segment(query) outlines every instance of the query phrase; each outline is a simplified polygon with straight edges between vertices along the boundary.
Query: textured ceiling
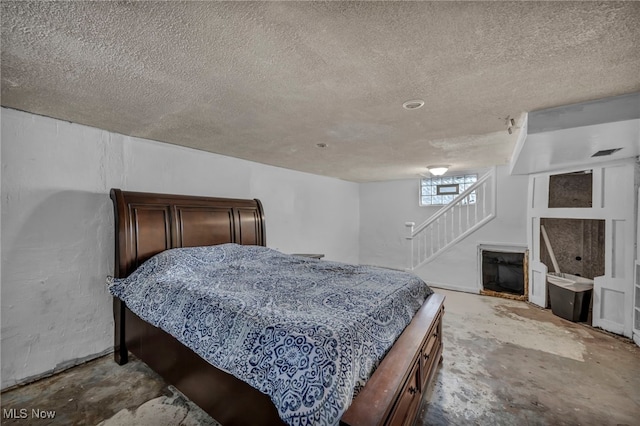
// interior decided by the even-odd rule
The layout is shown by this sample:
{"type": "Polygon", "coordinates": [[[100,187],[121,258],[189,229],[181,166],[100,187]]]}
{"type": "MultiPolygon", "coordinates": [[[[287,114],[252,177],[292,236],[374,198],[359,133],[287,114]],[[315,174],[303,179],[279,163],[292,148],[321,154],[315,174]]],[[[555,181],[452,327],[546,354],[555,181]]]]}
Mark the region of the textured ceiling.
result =
{"type": "Polygon", "coordinates": [[[523,112],[640,91],[640,3],[634,2],[222,2],[2,2],[2,105],[121,133],[181,145],[288,168],[355,181],[371,181],[414,177],[429,164],[450,164],[455,171],[509,163],[518,132],[506,133],[506,117],[521,119],[523,112]],[[403,101],[423,98],[427,104],[419,110],[403,110],[403,101]]]}

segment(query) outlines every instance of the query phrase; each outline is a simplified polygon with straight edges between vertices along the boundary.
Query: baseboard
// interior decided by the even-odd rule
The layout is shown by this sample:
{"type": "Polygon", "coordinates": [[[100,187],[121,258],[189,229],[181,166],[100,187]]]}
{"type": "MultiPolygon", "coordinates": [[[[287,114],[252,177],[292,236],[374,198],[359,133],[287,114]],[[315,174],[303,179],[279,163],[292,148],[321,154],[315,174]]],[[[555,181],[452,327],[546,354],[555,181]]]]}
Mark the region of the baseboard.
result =
{"type": "Polygon", "coordinates": [[[113,352],[113,346],[98,353],[60,363],[53,369],[15,381],[11,384],[4,388],[0,389],[1,392],[5,392],[24,385],[49,377],[69,369],[86,363],[109,354],[113,352]]]}
{"type": "Polygon", "coordinates": [[[438,283],[431,281],[427,281],[428,285],[433,288],[443,289],[448,290],[468,293],[475,294],[479,294],[479,290],[476,288],[462,287],[444,283],[438,283]]]}

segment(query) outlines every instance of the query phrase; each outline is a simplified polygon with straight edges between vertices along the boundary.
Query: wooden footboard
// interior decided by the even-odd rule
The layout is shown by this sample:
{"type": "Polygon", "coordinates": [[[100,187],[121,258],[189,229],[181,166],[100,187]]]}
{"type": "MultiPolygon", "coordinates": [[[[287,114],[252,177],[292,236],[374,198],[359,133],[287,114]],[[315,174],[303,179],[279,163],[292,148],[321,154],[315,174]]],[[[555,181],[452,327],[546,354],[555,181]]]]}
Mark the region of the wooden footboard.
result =
{"type": "Polygon", "coordinates": [[[352,426],[396,425],[411,425],[415,420],[422,397],[433,377],[440,360],[443,347],[441,337],[444,295],[433,294],[425,303],[385,357],[370,379],[341,419],[341,424],[352,426]]]}

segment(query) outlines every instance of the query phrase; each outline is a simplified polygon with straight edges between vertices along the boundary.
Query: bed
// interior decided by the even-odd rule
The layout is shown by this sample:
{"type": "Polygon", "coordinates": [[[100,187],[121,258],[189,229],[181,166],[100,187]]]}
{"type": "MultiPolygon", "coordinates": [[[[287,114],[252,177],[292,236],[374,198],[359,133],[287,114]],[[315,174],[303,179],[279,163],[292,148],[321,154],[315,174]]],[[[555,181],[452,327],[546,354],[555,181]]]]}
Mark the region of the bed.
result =
{"type": "MultiPolygon", "coordinates": [[[[112,189],[111,193],[115,214],[115,278],[129,277],[147,260],[160,253],[167,253],[176,248],[214,246],[208,251],[236,250],[236,245],[251,246],[261,253],[266,251],[265,222],[261,203],[257,200],[230,199],[130,192],[112,189]]],[[[176,387],[223,425],[285,425],[270,397],[224,370],[217,368],[165,331],[140,318],[119,297],[114,297],[113,306],[115,324],[114,343],[114,359],[121,365],[127,362],[130,352],[147,364],[168,382],[176,387]]],[[[340,418],[340,425],[389,425],[412,424],[416,417],[421,400],[434,376],[442,356],[441,330],[444,297],[434,293],[426,299],[371,375],[340,418]]],[[[319,265],[331,265],[325,261],[305,259],[304,262],[323,262],[319,265]]]]}

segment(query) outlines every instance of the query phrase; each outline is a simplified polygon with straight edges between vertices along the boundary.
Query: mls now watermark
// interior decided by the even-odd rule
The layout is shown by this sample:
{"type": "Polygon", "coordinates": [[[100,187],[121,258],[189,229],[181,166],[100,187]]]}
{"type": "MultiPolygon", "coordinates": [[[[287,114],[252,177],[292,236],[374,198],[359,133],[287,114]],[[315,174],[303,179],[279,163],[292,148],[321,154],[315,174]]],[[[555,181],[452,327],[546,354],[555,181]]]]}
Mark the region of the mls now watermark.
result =
{"type": "Polygon", "coordinates": [[[55,418],[56,414],[56,410],[45,410],[36,408],[29,410],[25,408],[17,409],[19,408],[12,408],[8,409],[2,409],[2,417],[5,419],[51,419],[55,418]]]}

